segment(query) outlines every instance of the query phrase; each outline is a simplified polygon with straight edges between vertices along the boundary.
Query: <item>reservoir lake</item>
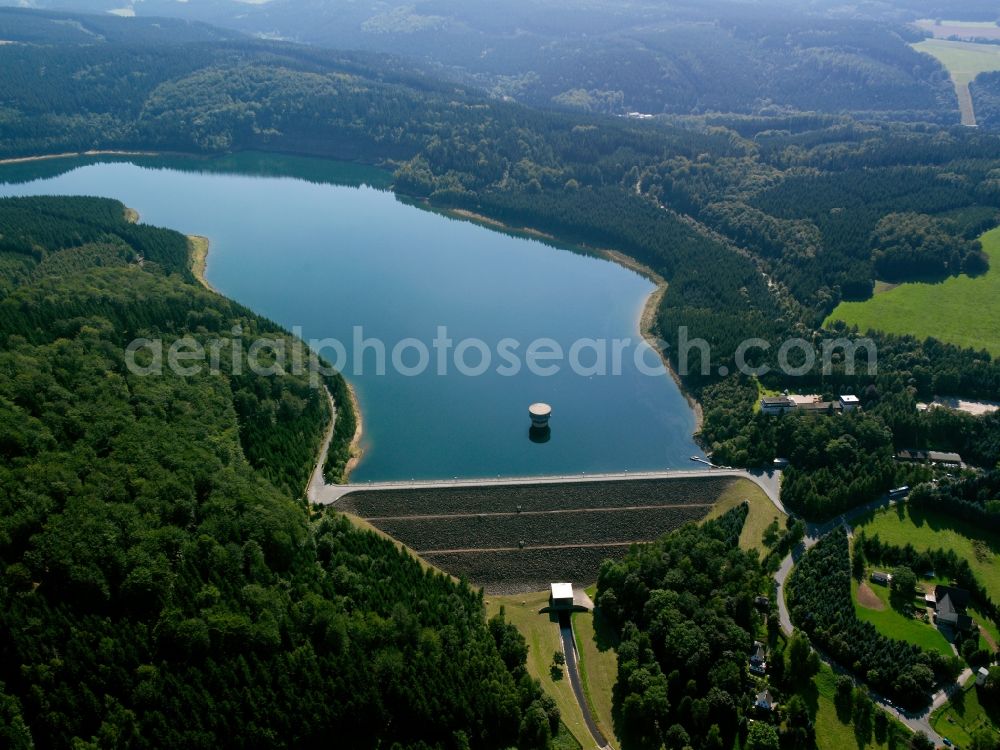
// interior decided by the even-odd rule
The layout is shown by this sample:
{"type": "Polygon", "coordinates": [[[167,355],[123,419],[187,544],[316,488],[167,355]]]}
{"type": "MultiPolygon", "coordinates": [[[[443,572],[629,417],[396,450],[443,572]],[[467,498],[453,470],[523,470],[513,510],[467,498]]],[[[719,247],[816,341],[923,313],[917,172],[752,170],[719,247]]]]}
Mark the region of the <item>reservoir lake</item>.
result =
{"type": "MultiPolygon", "coordinates": [[[[342,371],[358,393],[364,427],[363,458],[351,476],[351,482],[419,479],[571,474],[703,467],[690,458],[704,456],[693,440],[695,415],[670,374],[647,374],[659,361],[641,339],[638,320],[654,284],[633,271],[605,259],[534,238],[502,232],[413,205],[390,193],[391,175],[375,169],[332,161],[260,154],[244,154],[209,160],[171,157],[96,157],[51,160],[0,166],[0,195],[89,195],[115,198],[138,211],[142,221],[210,239],[206,279],[220,292],[310,340],[333,338],[343,343],[347,357],[342,371]],[[529,436],[528,405],[540,401],[552,405],[551,429],[547,436],[529,436]],[[361,357],[353,345],[357,337],[384,342],[386,367],[380,374],[374,344],[361,357]],[[614,374],[613,340],[630,340],[622,349],[620,374],[614,374]],[[559,370],[550,375],[532,373],[527,350],[536,342],[535,371],[559,370]],[[596,373],[600,342],[605,341],[605,375],[596,373]],[[563,359],[545,359],[554,342],[563,350],[563,359]],[[418,373],[421,346],[430,354],[426,370],[418,373]],[[443,326],[452,346],[433,346],[443,326]],[[461,373],[456,350],[466,338],[483,343],[465,343],[461,373]],[[572,368],[574,342],[578,342],[579,373],[572,368]],[[392,351],[398,344],[400,368],[393,367],[392,351]]],[[[335,361],[333,349],[323,350],[324,358],[335,361]]]]}

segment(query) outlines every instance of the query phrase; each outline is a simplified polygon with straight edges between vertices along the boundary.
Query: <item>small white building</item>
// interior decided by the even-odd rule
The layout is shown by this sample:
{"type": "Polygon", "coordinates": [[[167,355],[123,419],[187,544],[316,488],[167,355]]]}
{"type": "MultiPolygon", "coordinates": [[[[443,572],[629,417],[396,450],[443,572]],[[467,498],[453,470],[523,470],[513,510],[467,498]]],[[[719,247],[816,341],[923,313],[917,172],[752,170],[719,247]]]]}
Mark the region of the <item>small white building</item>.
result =
{"type": "Polygon", "coordinates": [[[550,606],[554,608],[571,608],[574,603],[574,597],[572,584],[563,582],[561,583],[552,583],[550,589],[551,589],[550,598],[550,606]]]}
{"type": "Polygon", "coordinates": [[[977,671],[976,678],[976,682],[977,686],[983,686],[989,676],[989,670],[984,667],[980,667],[977,671]]]}
{"type": "Polygon", "coordinates": [[[839,401],[844,413],[856,410],[860,407],[860,399],[856,395],[850,394],[840,395],[839,401]]]}

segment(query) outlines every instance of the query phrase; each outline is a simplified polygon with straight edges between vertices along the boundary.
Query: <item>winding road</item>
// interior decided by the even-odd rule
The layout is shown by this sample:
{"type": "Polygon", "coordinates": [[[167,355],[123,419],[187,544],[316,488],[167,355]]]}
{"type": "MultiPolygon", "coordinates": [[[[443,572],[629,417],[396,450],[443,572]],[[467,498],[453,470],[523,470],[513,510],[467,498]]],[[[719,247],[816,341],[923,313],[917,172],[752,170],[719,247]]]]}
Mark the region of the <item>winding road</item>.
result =
{"type": "Polygon", "coordinates": [[[321,462],[315,470],[307,492],[309,503],[325,505],[334,504],[347,495],[356,493],[391,490],[497,487],[534,485],[634,481],[656,479],[702,479],[722,477],[742,478],[753,482],[760,487],[779,510],[785,512],[779,498],[780,472],[753,472],[734,469],[710,468],[690,470],[672,470],[610,473],[539,476],[472,478],[458,478],[439,480],[415,480],[335,485],[324,483],[321,462]]]}
{"type": "MultiPolygon", "coordinates": [[[[823,536],[838,527],[845,526],[851,534],[851,523],[873,511],[894,506],[896,502],[885,496],[876,500],[853,509],[838,517],[822,524],[807,523],[806,535],[798,547],[784,559],[775,575],[779,619],[782,632],[788,637],[793,633],[793,626],[785,598],[787,580],[797,560],[823,536]]],[[[959,676],[956,682],[941,689],[934,694],[928,707],[923,712],[905,712],[888,702],[885,697],[871,694],[874,703],[915,732],[923,732],[937,746],[942,746],[944,738],[933,729],[930,723],[930,717],[933,712],[948,701],[953,694],[972,677],[972,671],[966,668],[959,676]]],[[[837,673],[846,674],[850,673],[816,648],[821,658],[837,673]]]]}

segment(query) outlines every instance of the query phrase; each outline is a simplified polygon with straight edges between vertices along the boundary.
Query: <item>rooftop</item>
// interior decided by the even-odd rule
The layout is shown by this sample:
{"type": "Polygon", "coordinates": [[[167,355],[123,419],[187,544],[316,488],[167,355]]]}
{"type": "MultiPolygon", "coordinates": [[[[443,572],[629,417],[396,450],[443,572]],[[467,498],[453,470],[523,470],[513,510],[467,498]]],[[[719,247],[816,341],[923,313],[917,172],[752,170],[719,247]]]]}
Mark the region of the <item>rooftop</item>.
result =
{"type": "Polygon", "coordinates": [[[568,599],[573,600],[573,589],[572,584],[563,582],[564,583],[551,583],[551,597],[555,600],[568,599]]]}
{"type": "Polygon", "coordinates": [[[551,415],[552,408],[549,404],[538,402],[540,403],[535,403],[529,406],[529,414],[536,416],[546,416],[551,415]]]}
{"type": "Polygon", "coordinates": [[[930,461],[934,462],[951,463],[961,463],[962,461],[961,457],[958,453],[950,452],[928,451],[927,455],[930,461]]]}

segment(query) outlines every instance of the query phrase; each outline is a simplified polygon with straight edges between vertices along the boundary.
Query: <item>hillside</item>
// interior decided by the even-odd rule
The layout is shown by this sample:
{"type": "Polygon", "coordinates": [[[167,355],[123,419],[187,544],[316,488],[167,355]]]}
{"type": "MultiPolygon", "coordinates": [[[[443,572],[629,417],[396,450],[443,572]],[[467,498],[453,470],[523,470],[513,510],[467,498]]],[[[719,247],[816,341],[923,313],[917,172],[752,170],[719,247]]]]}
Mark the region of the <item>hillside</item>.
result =
{"type": "Polygon", "coordinates": [[[914,16],[885,7],[857,9],[853,17],[837,10],[775,0],[751,5],[723,0],[658,3],[570,0],[541,4],[520,0],[497,3],[454,0],[330,3],[317,0],[275,0],[265,3],[210,2],[180,3],[167,1],[65,0],[43,6],[101,13],[133,13],[140,17],[168,16],[207,22],[259,37],[281,39],[329,48],[354,49],[398,55],[439,75],[535,106],[617,114],[629,112],[684,114],[712,112],[758,113],[791,111],[852,112],[870,116],[957,122],[958,115],[945,71],[933,60],[908,48],[921,35],[903,22],[914,16]]]}
{"type": "Polygon", "coordinates": [[[303,747],[338,741],[349,747],[456,747],[544,747],[558,719],[524,671],[524,656],[502,622],[487,629],[481,595],[423,567],[388,540],[357,530],[333,513],[310,516],[300,498],[329,416],[325,395],[300,374],[267,377],[233,367],[233,348],[227,343],[218,372],[143,374],[127,364],[126,345],[137,336],[190,350],[243,328],[240,357],[257,335],[294,342],[271,323],[197,285],[187,269],[187,240],[174,232],[128,223],[121,203],[99,199],[41,198],[0,200],[0,494],[0,692],[5,747],[214,747],[236,741],[238,746],[303,747]]]}

